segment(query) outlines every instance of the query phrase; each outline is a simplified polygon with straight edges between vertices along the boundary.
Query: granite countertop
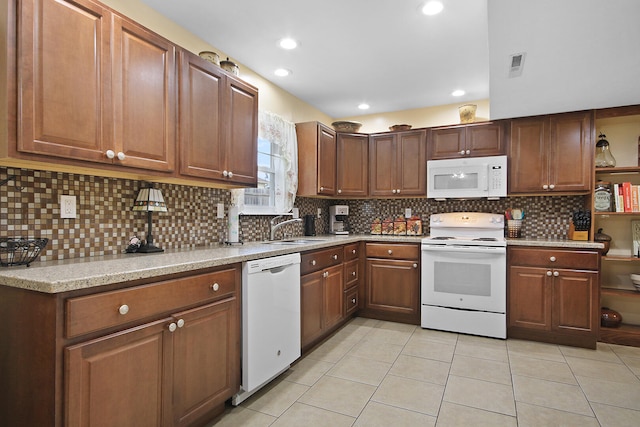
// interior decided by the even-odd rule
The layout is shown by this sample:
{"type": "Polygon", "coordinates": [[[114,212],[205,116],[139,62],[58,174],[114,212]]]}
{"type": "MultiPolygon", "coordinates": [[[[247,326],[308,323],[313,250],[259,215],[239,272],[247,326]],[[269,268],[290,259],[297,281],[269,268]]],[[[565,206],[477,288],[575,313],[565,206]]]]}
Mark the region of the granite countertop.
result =
{"type": "MultiPolygon", "coordinates": [[[[48,293],[57,293],[141,279],[147,279],[177,273],[181,273],[291,253],[300,252],[362,241],[400,242],[419,243],[425,236],[386,236],[362,234],[342,236],[326,235],[300,238],[314,242],[282,245],[265,242],[252,242],[241,245],[223,246],[218,244],[200,248],[180,250],[168,250],[162,253],[150,254],[124,254],[57,261],[35,262],[29,267],[21,266],[0,268],[0,285],[25,289],[48,293]]],[[[534,246],[599,249],[603,247],[602,243],[562,240],[544,240],[508,239],[506,244],[517,246],[534,246]]]]}

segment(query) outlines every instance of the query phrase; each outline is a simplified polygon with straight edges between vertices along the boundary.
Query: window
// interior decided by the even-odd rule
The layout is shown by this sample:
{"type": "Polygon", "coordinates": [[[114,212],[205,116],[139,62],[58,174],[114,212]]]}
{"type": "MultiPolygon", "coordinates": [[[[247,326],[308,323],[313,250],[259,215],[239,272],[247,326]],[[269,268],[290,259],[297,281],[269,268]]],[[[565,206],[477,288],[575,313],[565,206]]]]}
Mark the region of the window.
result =
{"type": "Polygon", "coordinates": [[[257,160],[258,164],[258,187],[232,191],[232,203],[237,205],[241,214],[279,214],[291,212],[297,189],[297,141],[295,131],[295,124],[286,121],[275,114],[259,111],[259,128],[257,160]]]}

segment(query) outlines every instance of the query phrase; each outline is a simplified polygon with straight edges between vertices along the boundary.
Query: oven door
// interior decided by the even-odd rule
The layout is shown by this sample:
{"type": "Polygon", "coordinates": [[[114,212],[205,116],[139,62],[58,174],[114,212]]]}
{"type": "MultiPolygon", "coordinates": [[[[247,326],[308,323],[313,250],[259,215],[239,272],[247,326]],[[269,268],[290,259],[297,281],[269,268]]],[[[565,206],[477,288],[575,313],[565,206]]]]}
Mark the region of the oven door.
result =
{"type": "Polygon", "coordinates": [[[506,313],[506,247],[486,247],[455,245],[445,245],[423,244],[421,269],[422,304],[435,306],[502,313],[506,313]]]}

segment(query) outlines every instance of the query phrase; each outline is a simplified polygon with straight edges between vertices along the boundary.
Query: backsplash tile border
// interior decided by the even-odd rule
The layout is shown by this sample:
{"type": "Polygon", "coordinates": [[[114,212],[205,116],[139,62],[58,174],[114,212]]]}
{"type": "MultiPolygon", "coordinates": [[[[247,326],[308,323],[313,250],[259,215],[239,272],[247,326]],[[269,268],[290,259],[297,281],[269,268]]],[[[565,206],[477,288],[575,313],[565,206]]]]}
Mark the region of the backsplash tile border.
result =
{"type": "MultiPolygon", "coordinates": [[[[118,254],[123,252],[130,238],[136,235],[144,240],[146,233],[146,213],[130,211],[138,189],[147,184],[142,181],[14,168],[0,167],[0,181],[15,174],[15,178],[0,186],[0,235],[10,237],[45,237],[50,239],[50,243],[40,257],[42,261],[67,259],[118,254]],[[77,217],[73,219],[60,219],[59,195],[71,195],[77,197],[77,217]]],[[[347,227],[354,233],[368,233],[371,221],[375,218],[393,217],[404,213],[404,208],[409,208],[424,220],[424,233],[428,235],[428,217],[433,213],[459,211],[476,211],[502,213],[508,208],[523,208],[526,213],[522,236],[529,238],[565,238],[572,212],[584,206],[585,196],[547,196],[543,197],[513,197],[496,201],[478,200],[455,200],[440,202],[424,198],[393,199],[334,200],[310,198],[297,198],[295,204],[301,216],[317,213],[319,207],[324,214],[316,221],[316,231],[318,235],[328,233],[328,209],[331,204],[347,204],[350,210],[347,227]]],[[[155,187],[161,189],[168,207],[168,213],[153,213],[153,232],[155,244],[165,249],[190,248],[222,243],[227,239],[226,218],[217,218],[216,205],[222,203],[228,208],[231,198],[229,190],[156,183],[155,187]]],[[[266,240],[269,234],[269,216],[241,216],[241,240],[246,242],[266,240]]],[[[303,235],[303,227],[300,222],[284,228],[283,232],[293,235],[303,235]]]]}

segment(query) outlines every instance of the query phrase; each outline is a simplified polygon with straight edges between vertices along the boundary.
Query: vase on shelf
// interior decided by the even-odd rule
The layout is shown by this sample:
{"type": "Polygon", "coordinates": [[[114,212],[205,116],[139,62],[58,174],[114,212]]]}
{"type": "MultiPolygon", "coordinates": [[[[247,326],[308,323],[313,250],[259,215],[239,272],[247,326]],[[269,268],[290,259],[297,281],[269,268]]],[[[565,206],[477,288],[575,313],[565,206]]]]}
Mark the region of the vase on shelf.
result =
{"type": "Polygon", "coordinates": [[[595,163],[596,167],[616,167],[616,161],[610,150],[609,142],[605,139],[607,135],[600,133],[598,143],[597,141],[596,148],[595,163]]]}

